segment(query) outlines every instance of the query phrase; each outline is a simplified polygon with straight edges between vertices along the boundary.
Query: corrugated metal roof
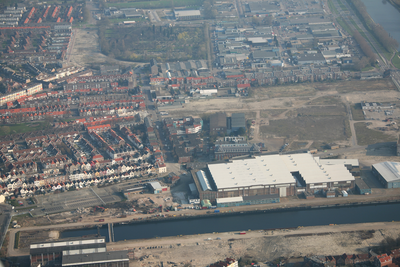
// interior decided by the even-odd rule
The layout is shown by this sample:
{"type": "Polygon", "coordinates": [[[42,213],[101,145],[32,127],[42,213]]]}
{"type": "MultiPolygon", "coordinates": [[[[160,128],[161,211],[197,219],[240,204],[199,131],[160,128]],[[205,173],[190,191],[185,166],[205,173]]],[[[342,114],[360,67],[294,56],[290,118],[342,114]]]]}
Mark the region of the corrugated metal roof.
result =
{"type": "Polygon", "coordinates": [[[107,252],[106,247],[103,247],[99,248],[93,248],[81,249],[69,250],[65,250],[61,253],[64,255],[74,255],[83,254],[96,253],[107,252]]]}
{"type": "Polygon", "coordinates": [[[195,183],[191,183],[190,185],[189,183],[189,188],[191,192],[197,192],[197,189],[195,183]]]}
{"type": "Polygon", "coordinates": [[[246,126],[245,114],[243,113],[233,113],[231,116],[231,128],[234,128],[241,127],[245,128],[246,126]]]}
{"type": "Polygon", "coordinates": [[[149,184],[151,185],[154,190],[161,190],[162,188],[161,184],[158,182],[150,182],[149,184]]]}
{"type": "Polygon", "coordinates": [[[197,176],[203,191],[212,190],[208,179],[207,176],[204,171],[201,170],[197,172],[196,173],[197,176]]]}
{"type": "Polygon", "coordinates": [[[76,246],[90,244],[105,243],[105,238],[96,238],[94,239],[84,239],[67,241],[51,242],[45,242],[32,244],[30,245],[30,249],[42,248],[51,247],[58,247],[69,246],[67,247],[76,246]]]}
{"type": "Polygon", "coordinates": [[[379,163],[372,165],[381,175],[384,179],[388,182],[400,181],[400,163],[396,162],[382,162],[380,163],[379,163]]]}
{"type": "Polygon", "coordinates": [[[100,253],[96,253],[76,255],[67,255],[63,256],[62,261],[62,266],[77,266],[94,264],[109,263],[114,262],[129,261],[128,252],[128,251],[124,250],[126,251],[112,251],[100,253]]]}

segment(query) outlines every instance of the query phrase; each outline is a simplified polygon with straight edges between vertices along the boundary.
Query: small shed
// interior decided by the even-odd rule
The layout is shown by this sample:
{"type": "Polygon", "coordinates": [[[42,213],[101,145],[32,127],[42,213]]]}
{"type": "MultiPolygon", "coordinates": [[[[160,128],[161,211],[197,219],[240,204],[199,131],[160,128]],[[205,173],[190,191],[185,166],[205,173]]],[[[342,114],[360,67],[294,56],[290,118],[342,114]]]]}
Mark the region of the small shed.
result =
{"type": "Polygon", "coordinates": [[[158,182],[150,182],[149,185],[154,194],[157,194],[162,193],[162,187],[160,183],[158,182]]]}
{"type": "Polygon", "coordinates": [[[211,207],[211,203],[210,200],[206,199],[202,200],[201,201],[201,206],[205,208],[210,208],[211,207]]]}
{"type": "Polygon", "coordinates": [[[371,194],[371,189],[361,178],[357,178],[356,180],[355,178],[355,188],[358,193],[362,195],[371,194]]]}
{"type": "Polygon", "coordinates": [[[333,190],[327,190],[329,191],[325,191],[327,192],[325,193],[327,198],[332,198],[336,197],[336,192],[333,190]]]}

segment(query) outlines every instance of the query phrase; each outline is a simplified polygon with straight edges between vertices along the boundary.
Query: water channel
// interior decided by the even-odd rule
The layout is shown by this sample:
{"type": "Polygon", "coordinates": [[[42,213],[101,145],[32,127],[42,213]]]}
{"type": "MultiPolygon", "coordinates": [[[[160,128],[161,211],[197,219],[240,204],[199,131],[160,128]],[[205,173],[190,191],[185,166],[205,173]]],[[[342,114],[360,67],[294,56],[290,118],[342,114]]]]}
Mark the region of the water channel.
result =
{"type": "MultiPolygon", "coordinates": [[[[400,203],[337,207],[299,210],[290,210],[268,211],[264,213],[238,214],[223,214],[215,216],[195,218],[195,217],[178,220],[150,221],[114,226],[114,241],[119,241],[127,239],[145,239],[159,237],[182,235],[188,235],[217,232],[256,230],[283,228],[292,228],[300,226],[311,226],[335,224],[347,224],[392,221],[400,221],[400,203]]],[[[78,230],[72,230],[61,233],[61,238],[74,237],[79,237],[87,235],[93,235],[98,233],[98,229],[82,229],[78,230]]],[[[100,235],[104,236],[108,238],[107,225],[99,229],[100,235]]]]}
{"type": "Polygon", "coordinates": [[[393,5],[388,2],[390,1],[382,0],[361,0],[366,6],[368,12],[374,21],[382,26],[393,38],[397,40],[400,45],[400,12],[393,5]]]}

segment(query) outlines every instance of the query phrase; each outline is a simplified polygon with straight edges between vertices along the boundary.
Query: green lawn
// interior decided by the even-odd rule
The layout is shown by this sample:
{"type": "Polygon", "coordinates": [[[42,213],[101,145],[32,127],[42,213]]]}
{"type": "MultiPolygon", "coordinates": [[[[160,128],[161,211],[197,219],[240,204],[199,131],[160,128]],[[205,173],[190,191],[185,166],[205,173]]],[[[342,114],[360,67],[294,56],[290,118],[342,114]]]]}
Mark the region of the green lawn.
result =
{"type": "Polygon", "coordinates": [[[352,31],[348,24],[341,18],[337,17],[339,18],[336,18],[336,20],[338,23],[344,30],[350,34],[352,34],[352,31]]]}
{"type": "Polygon", "coordinates": [[[375,68],[371,66],[367,66],[365,67],[360,71],[369,71],[375,68]]]}
{"type": "Polygon", "coordinates": [[[49,128],[50,126],[48,122],[31,122],[33,123],[29,123],[13,124],[0,126],[0,136],[2,136],[12,134],[24,133],[28,132],[37,131],[49,128]]]}
{"type": "Polygon", "coordinates": [[[340,13],[338,11],[332,2],[332,0],[328,0],[328,4],[329,8],[333,13],[338,14],[340,13]]]}
{"type": "Polygon", "coordinates": [[[360,121],[358,120],[363,120],[365,119],[364,116],[361,106],[361,104],[354,104],[356,105],[352,105],[351,108],[353,120],[360,121]]]}
{"type": "Polygon", "coordinates": [[[356,132],[357,140],[358,145],[369,145],[384,142],[391,142],[396,141],[396,137],[388,135],[376,130],[368,129],[365,123],[363,122],[359,122],[361,123],[356,123],[354,124],[356,132]]]}
{"type": "Polygon", "coordinates": [[[337,0],[340,7],[343,11],[348,11],[348,8],[340,1],[342,0],[337,0]]]}
{"type": "Polygon", "coordinates": [[[400,69],[400,52],[397,52],[395,56],[393,57],[392,62],[395,67],[399,69],[400,69]]]}

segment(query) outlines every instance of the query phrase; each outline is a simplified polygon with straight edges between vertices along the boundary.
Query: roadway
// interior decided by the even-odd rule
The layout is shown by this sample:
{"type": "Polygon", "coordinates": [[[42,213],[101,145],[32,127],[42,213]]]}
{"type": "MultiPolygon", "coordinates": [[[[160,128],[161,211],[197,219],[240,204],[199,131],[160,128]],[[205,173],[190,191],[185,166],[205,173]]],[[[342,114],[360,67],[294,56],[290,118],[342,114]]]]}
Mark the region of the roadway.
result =
{"type": "Polygon", "coordinates": [[[383,72],[387,69],[391,68],[392,66],[391,62],[387,62],[380,48],[382,47],[378,44],[376,40],[366,28],[365,28],[363,23],[361,22],[351,6],[346,1],[342,1],[348,10],[343,10],[339,4],[337,0],[332,1],[332,2],[338,11],[339,11],[340,15],[336,15],[332,13],[335,18],[340,17],[345,20],[348,26],[354,31],[358,31],[357,27],[364,33],[366,38],[373,50],[377,54],[377,58],[380,58],[379,63],[379,71],[383,72]],[[355,22],[356,26],[352,23],[355,22]]]}
{"type": "Polygon", "coordinates": [[[333,0],[332,2],[337,10],[339,11],[340,15],[335,14],[331,11],[334,18],[341,17],[353,31],[358,31],[359,28],[365,35],[366,39],[369,43],[373,50],[376,54],[378,59],[378,66],[377,70],[383,74],[385,71],[390,69],[390,75],[394,84],[400,92],[400,71],[392,64],[392,60],[396,53],[393,53],[390,59],[386,59],[384,55],[384,51],[382,51],[382,47],[366,28],[365,28],[363,23],[360,20],[355,12],[352,8],[347,1],[342,1],[348,10],[343,10],[339,4],[337,0],[333,0]],[[356,25],[352,24],[355,23],[356,25]]]}

